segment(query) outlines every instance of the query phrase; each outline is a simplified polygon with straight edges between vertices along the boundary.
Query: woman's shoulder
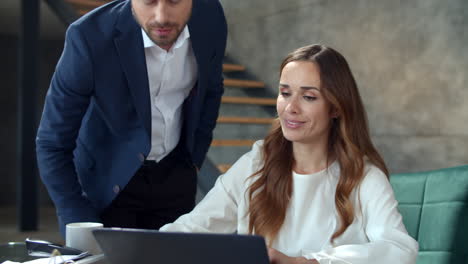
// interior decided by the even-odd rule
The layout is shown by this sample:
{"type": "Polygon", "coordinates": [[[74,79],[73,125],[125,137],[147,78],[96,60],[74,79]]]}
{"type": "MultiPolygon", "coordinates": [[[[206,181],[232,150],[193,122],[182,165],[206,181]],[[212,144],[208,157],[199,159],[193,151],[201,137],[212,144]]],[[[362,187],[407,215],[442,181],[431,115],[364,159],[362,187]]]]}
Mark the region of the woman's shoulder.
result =
{"type": "Polygon", "coordinates": [[[364,171],[364,176],[360,186],[361,194],[366,193],[366,194],[383,192],[392,190],[388,177],[381,169],[372,163],[366,160],[364,171]]]}
{"type": "Polygon", "coordinates": [[[241,181],[243,182],[253,174],[259,170],[262,163],[262,154],[263,140],[259,140],[254,143],[250,151],[242,155],[229,169],[223,176],[222,174],[223,181],[227,181],[236,182],[241,181]]]}
{"type": "Polygon", "coordinates": [[[253,166],[258,166],[262,161],[263,140],[259,140],[253,143],[251,150],[242,155],[236,163],[240,162],[243,163],[249,163],[253,166]]]}
{"type": "Polygon", "coordinates": [[[365,161],[364,174],[364,180],[377,181],[381,181],[383,180],[388,181],[388,177],[380,168],[369,161],[365,161]]]}

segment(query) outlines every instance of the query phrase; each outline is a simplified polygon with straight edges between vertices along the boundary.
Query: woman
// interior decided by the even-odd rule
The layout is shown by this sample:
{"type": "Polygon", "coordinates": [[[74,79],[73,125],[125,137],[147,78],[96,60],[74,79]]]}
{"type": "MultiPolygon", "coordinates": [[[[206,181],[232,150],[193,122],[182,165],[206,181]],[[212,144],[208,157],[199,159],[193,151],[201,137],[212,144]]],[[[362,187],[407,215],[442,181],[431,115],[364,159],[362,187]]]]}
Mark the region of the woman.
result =
{"type": "Polygon", "coordinates": [[[182,216],[174,223],[161,227],[162,231],[208,232],[255,234],[264,236],[269,246],[270,262],[278,263],[415,263],[418,249],[418,243],[408,235],[402,222],[388,177],[388,171],[383,160],[371,142],[364,108],[354,78],[344,57],[333,49],[320,45],[310,45],[290,53],[282,63],[277,104],[278,118],[264,141],[256,142],[251,151],[243,156],[223,175],[219,177],[214,187],[191,213],[182,216]]]}

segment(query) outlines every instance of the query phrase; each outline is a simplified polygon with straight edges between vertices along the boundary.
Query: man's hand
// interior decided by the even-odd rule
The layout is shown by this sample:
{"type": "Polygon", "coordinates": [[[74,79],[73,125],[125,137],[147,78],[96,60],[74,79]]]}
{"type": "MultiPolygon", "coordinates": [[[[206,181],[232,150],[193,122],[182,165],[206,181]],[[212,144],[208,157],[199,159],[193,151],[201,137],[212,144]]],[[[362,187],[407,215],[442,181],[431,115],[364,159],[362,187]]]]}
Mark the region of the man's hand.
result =
{"type": "Polygon", "coordinates": [[[270,261],[271,264],[318,264],[320,263],[315,260],[309,260],[303,257],[290,257],[272,248],[268,248],[268,253],[270,261]]]}

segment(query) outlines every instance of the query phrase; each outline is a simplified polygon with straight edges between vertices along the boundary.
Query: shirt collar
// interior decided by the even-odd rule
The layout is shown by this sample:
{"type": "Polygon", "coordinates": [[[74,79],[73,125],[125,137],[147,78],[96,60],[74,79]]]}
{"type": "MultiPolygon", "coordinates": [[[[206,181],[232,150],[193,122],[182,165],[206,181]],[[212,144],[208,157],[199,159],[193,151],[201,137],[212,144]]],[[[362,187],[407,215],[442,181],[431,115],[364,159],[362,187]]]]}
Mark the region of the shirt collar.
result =
{"type": "MultiPolygon", "coordinates": [[[[186,25],[183,30],[178,37],[176,41],[172,47],[172,49],[176,49],[183,45],[186,40],[189,39],[190,35],[188,28],[188,26],[186,25]]],[[[141,29],[143,38],[144,48],[149,48],[155,46],[157,46],[147,35],[143,28],[141,29]]]]}

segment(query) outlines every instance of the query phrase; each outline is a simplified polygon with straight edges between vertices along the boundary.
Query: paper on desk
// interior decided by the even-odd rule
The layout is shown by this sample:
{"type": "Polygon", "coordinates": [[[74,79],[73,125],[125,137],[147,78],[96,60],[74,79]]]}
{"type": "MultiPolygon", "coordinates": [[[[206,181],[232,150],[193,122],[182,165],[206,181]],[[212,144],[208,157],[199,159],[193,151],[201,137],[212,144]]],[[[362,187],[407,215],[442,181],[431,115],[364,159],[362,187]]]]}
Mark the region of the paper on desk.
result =
{"type": "MultiPolygon", "coordinates": [[[[47,258],[41,258],[25,262],[23,262],[21,263],[34,264],[60,264],[68,260],[70,260],[76,258],[76,255],[60,255],[62,256],[58,256],[47,258]]],[[[0,263],[3,264],[19,264],[20,262],[4,261],[6,262],[0,263]]]]}
{"type": "MultiPolygon", "coordinates": [[[[108,262],[103,262],[105,258],[104,254],[99,254],[97,255],[87,256],[87,257],[77,260],[75,260],[75,264],[89,264],[96,263],[94,264],[102,263],[106,263],[108,262]]],[[[22,264],[49,264],[53,264],[54,262],[55,261],[50,259],[52,258],[43,258],[34,260],[30,261],[24,262],[22,264]]],[[[78,256],[70,255],[64,255],[66,256],[62,256],[62,260],[58,255],[59,259],[54,259],[58,262],[55,262],[56,264],[60,264],[64,261],[73,259],[77,257],[78,256]]],[[[6,261],[2,263],[0,263],[1,264],[21,264],[21,263],[18,262],[6,261]]]]}

